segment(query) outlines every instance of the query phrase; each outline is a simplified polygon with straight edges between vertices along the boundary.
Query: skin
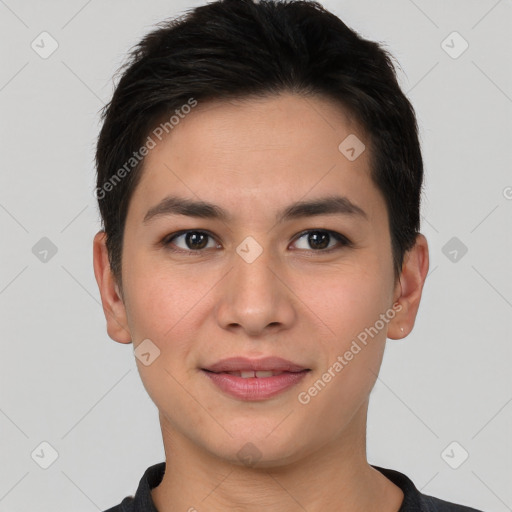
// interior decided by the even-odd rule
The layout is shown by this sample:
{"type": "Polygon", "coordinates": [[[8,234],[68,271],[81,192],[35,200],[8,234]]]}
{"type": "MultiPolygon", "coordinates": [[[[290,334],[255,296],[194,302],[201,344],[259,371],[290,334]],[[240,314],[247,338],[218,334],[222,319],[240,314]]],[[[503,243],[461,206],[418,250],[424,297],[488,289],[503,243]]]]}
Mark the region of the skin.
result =
{"type": "Polygon", "coordinates": [[[406,254],[399,280],[394,275],[387,211],[383,197],[369,177],[369,146],[355,161],[349,161],[337,148],[350,133],[365,141],[365,133],[336,105],[325,99],[284,94],[263,99],[200,104],[147,155],[142,179],[133,195],[127,216],[123,253],[122,292],[108,266],[104,233],[100,231],[94,238],[94,266],[110,337],[117,342],[138,344],[149,337],[161,353],[148,367],[136,360],[143,384],[158,408],[166,457],[166,472],[161,484],[151,492],[159,512],[186,510],[273,512],[337,510],[347,512],[374,510],[398,512],[404,493],[366,461],[366,422],[368,403],[382,361],[386,340],[404,338],[413,328],[428,267],[427,239],[420,234],[413,249],[406,254]],[[312,369],[300,383],[275,397],[258,402],[238,400],[221,392],[199,369],[222,359],[242,355],[253,358],[276,355],[312,369]],[[296,201],[314,199],[334,194],[344,195],[365,211],[367,217],[344,214],[327,214],[275,224],[276,213],[296,201]],[[298,402],[298,393],[308,390],[349,347],[355,338],[395,304],[402,308],[326,386],[305,405],[298,402]],[[169,194],[216,203],[233,217],[229,222],[178,215],[156,217],[145,226],[143,219],[148,210],[169,194]],[[166,236],[184,229],[207,231],[212,236],[200,255],[171,252],[170,248],[190,252],[192,248],[182,236],[166,248],[160,243],[166,236]],[[338,248],[329,253],[308,243],[308,236],[296,236],[308,229],[326,229],[345,235],[353,244],[345,247],[332,238],[325,243],[338,248]],[[247,236],[253,236],[264,252],[249,264],[235,250],[247,236]],[[248,441],[257,447],[260,457],[255,465],[244,464],[236,454],[248,441]]]}

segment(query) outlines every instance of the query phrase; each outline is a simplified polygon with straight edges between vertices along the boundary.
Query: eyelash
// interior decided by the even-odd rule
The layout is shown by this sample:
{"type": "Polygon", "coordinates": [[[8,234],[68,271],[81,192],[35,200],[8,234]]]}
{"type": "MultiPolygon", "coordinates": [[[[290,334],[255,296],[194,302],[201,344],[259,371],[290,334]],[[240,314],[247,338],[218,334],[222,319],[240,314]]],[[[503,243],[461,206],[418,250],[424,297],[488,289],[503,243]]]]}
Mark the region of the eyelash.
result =
{"type": "MultiPolygon", "coordinates": [[[[337,241],[340,245],[332,247],[328,249],[312,249],[309,251],[319,254],[329,254],[344,247],[352,247],[353,243],[345,236],[332,230],[320,229],[311,229],[300,232],[293,240],[294,242],[310,233],[323,233],[328,234],[337,241]]],[[[185,250],[172,248],[171,243],[178,237],[191,233],[195,233],[204,234],[214,239],[216,238],[207,231],[197,230],[184,230],[165,236],[161,243],[166,249],[174,253],[202,256],[206,251],[206,249],[191,249],[185,250]]],[[[302,251],[307,251],[307,249],[298,249],[302,251]]]]}

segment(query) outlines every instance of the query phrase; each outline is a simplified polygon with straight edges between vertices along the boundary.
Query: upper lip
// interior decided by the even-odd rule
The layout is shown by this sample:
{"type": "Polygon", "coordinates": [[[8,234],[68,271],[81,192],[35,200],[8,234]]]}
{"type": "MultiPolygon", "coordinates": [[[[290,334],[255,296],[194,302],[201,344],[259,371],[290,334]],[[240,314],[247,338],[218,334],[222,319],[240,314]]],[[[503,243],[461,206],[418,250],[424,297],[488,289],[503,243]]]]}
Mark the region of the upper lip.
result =
{"type": "Polygon", "coordinates": [[[268,357],[257,359],[253,359],[242,357],[234,357],[230,358],[226,358],[204,368],[203,369],[217,373],[222,372],[233,372],[245,370],[260,371],[299,372],[307,369],[307,368],[284,359],[277,357],[268,357]]]}

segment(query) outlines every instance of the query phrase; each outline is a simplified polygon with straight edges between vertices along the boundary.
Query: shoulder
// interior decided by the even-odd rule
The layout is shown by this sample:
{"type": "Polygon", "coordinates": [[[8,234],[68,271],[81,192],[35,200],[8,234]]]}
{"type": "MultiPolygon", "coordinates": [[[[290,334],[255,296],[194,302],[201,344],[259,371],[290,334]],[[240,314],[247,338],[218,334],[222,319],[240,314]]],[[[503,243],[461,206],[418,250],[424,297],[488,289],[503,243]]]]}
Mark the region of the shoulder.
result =
{"type": "Polygon", "coordinates": [[[110,508],[109,509],[104,511],[105,512],[135,512],[135,509],[133,508],[134,498],[132,497],[126,497],[120,504],[110,508]]]}
{"type": "Polygon", "coordinates": [[[431,496],[423,494],[416,488],[412,480],[404,474],[395,470],[372,465],[376,469],[379,471],[402,490],[404,494],[404,500],[398,512],[483,512],[483,511],[459,504],[454,503],[431,496]]]}
{"type": "Polygon", "coordinates": [[[479,510],[466,506],[450,502],[434,497],[420,494],[424,508],[420,510],[427,512],[484,512],[479,510]]]}
{"type": "Polygon", "coordinates": [[[104,511],[105,512],[157,512],[151,497],[151,490],[161,482],[165,471],[165,462],[162,462],[149,467],[141,478],[135,495],[124,498],[120,504],[104,511]]]}

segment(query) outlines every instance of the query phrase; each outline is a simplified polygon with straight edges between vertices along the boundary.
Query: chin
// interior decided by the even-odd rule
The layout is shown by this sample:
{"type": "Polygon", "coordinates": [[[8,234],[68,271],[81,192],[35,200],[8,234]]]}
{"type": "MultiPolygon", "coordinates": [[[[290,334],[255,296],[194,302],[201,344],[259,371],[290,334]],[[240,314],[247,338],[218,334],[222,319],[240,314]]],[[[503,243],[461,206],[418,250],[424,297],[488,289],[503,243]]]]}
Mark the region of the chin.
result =
{"type": "Polygon", "coordinates": [[[287,438],[285,433],[281,432],[277,435],[275,431],[269,436],[270,430],[265,429],[261,429],[261,432],[249,429],[244,432],[240,431],[232,438],[224,438],[222,443],[213,446],[211,445],[206,447],[209,451],[217,457],[229,463],[250,468],[266,468],[281,467],[294,462],[300,458],[301,453],[305,452],[304,448],[297,445],[296,436],[289,435],[287,438]]]}

